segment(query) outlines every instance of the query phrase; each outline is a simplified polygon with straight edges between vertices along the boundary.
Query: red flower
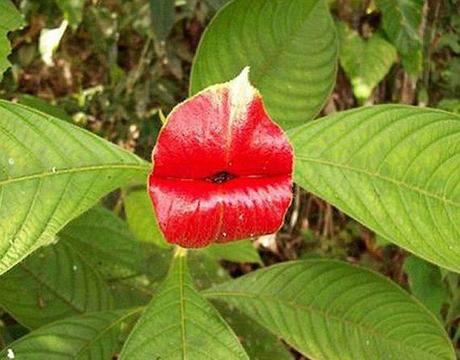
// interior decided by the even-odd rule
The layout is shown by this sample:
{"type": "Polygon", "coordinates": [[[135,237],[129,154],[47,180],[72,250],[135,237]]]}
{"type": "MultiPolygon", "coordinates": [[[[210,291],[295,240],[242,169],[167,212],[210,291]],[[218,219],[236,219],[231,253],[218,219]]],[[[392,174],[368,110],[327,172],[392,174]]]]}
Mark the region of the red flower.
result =
{"type": "Polygon", "coordinates": [[[249,84],[247,67],[238,77],[227,83],[211,86],[174,108],[160,134],[152,155],[153,170],[149,178],[149,191],[160,227],[167,241],[188,248],[203,247],[215,242],[219,243],[276,232],[282,225],[284,216],[292,198],[292,182],[293,150],[281,128],[270,119],[264,108],[260,93],[249,84]]]}

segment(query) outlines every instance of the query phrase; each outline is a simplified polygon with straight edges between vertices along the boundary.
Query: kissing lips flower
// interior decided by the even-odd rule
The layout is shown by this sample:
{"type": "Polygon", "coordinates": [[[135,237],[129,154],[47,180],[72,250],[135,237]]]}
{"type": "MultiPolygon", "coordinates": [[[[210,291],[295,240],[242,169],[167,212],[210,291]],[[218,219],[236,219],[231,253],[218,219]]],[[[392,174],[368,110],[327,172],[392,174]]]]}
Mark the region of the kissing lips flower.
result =
{"type": "Polygon", "coordinates": [[[284,216],[292,198],[292,184],[293,150],[282,130],[269,117],[264,108],[260,94],[248,81],[249,68],[245,68],[239,76],[230,82],[209,87],[174,108],[160,133],[152,155],[153,170],[149,178],[149,191],[160,227],[167,241],[188,248],[203,247],[215,242],[221,243],[276,232],[282,225],[284,216]]]}

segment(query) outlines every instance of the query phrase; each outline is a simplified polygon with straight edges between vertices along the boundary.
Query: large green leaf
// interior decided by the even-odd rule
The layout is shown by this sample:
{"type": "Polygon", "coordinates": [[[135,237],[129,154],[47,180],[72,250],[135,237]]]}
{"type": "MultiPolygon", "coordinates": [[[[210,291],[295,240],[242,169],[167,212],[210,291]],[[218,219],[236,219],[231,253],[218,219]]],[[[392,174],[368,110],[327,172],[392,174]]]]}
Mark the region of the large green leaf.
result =
{"type": "Polygon", "coordinates": [[[250,79],[261,92],[268,111],[275,121],[285,128],[296,126],[313,118],[322,108],[334,85],[336,71],[337,43],[335,28],[325,2],[321,0],[250,0],[236,0],[231,2],[221,10],[211,22],[201,41],[195,58],[191,75],[191,93],[193,94],[210,85],[230,80],[240,73],[245,66],[251,66],[250,79]]]}
{"type": "Polygon", "coordinates": [[[34,331],[10,345],[0,353],[0,359],[37,360],[105,360],[110,359],[119,348],[118,337],[122,330],[122,324],[138,313],[143,309],[129,309],[131,310],[99,312],[77,316],[55,322],[34,331]]]}
{"type": "Polygon", "coordinates": [[[91,209],[67,225],[59,234],[61,241],[65,241],[71,244],[73,248],[77,249],[83,257],[102,273],[104,279],[111,279],[119,277],[127,277],[140,274],[145,270],[145,258],[143,250],[136,238],[129,229],[127,224],[112,212],[102,207],[98,206],[91,209]]]}
{"type": "Polygon", "coordinates": [[[9,269],[37,248],[52,241],[56,233],[71,220],[95,204],[99,198],[118,187],[129,183],[133,178],[146,176],[149,165],[134,155],[86,131],[32,109],[16,104],[0,101],[0,274],[9,269]]]}
{"type": "Polygon", "coordinates": [[[7,36],[8,32],[17,29],[23,25],[23,20],[21,15],[10,0],[2,0],[0,3],[0,80],[1,80],[5,71],[10,65],[10,64],[7,58],[11,51],[11,48],[9,40],[7,36]]]}
{"type": "Polygon", "coordinates": [[[194,288],[186,264],[186,257],[177,253],[167,278],[131,333],[122,351],[120,358],[132,360],[141,359],[211,359],[215,360],[240,359],[248,359],[241,345],[233,332],[216,311],[194,288]]]}
{"type": "Polygon", "coordinates": [[[48,323],[71,316],[93,311],[108,310],[112,307],[112,300],[109,290],[97,272],[76,252],[65,242],[60,242],[55,245],[45,247],[28,258],[0,277],[0,306],[7,310],[17,321],[30,328],[36,328],[48,323]]]}
{"type": "Polygon", "coordinates": [[[235,280],[217,286],[204,292],[207,297],[224,301],[238,308],[275,334],[279,335],[290,345],[309,358],[335,360],[397,359],[414,360],[455,360],[452,346],[445,332],[434,316],[413,298],[390,281],[378,274],[343,263],[335,261],[312,260],[308,261],[287,262],[251,273],[235,280]]]}
{"type": "Polygon", "coordinates": [[[383,21],[383,28],[388,37],[398,50],[404,67],[409,74],[416,75],[420,72],[422,64],[422,42],[419,29],[421,24],[424,0],[376,0],[376,4],[382,13],[383,21]]]}
{"type": "Polygon", "coordinates": [[[296,153],[295,180],[299,185],[325,199],[385,238],[429,261],[458,272],[460,268],[460,116],[437,110],[395,105],[383,105],[352,110],[329,116],[292,131],[290,137],[296,153]]]}
{"type": "Polygon", "coordinates": [[[373,89],[385,76],[388,72],[396,59],[396,52],[395,48],[378,34],[373,34],[367,39],[362,39],[356,31],[349,29],[345,23],[338,23],[340,42],[340,62],[347,76],[352,83],[354,95],[361,101],[365,100],[370,96],[373,89]]]}

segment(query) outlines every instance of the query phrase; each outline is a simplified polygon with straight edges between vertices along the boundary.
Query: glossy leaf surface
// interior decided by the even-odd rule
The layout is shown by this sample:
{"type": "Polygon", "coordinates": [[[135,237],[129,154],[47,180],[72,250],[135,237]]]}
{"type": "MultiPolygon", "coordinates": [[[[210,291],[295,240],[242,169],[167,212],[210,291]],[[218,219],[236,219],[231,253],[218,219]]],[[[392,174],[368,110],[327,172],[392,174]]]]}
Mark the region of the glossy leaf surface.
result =
{"type": "Polygon", "coordinates": [[[383,105],[357,109],[329,116],[292,131],[290,137],[296,152],[296,183],[326,200],[387,239],[423,258],[460,273],[460,116],[436,110],[394,105],[383,105]]]}
{"type": "Polygon", "coordinates": [[[249,83],[247,67],[237,78],[227,83],[212,86],[176,107],[169,115],[166,123],[160,134],[152,155],[154,166],[149,182],[150,193],[160,227],[168,242],[178,244],[184,247],[203,247],[215,242],[225,242],[275,232],[279,229],[291,200],[293,154],[292,149],[284,133],[266,114],[260,95],[249,83]]]}
{"type": "Polygon", "coordinates": [[[167,278],[129,336],[121,354],[121,359],[137,360],[152,359],[211,359],[215,360],[240,359],[248,359],[242,347],[234,333],[217,312],[194,288],[187,268],[185,256],[176,256],[167,278]]]}
{"type": "Polygon", "coordinates": [[[195,94],[208,86],[233,79],[245,66],[251,66],[251,80],[262,93],[268,112],[275,121],[285,129],[300,125],[315,117],[326,101],[334,85],[337,65],[337,42],[335,29],[325,1],[321,0],[237,0],[231,2],[220,11],[209,25],[202,38],[195,57],[191,75],[191,94],[195,94]]]}
{"type": "Polygon", "coordinates": [[[287,343],[309,358],[321,360],[351,360],[362,359],[451,360],[455,359],[454,351],[446,333],[432,314],[412,297],[390,281],[378,274],[340,262],[319,260],[288,262],[253,272],[235,280],[219,285],[203,292],[209,298],[224,301],[238,308],[275,334],[282,337],[287,343]]]}
{"type": "Polygon", "coordinates": [[[94,205],[102,196],[118,187],[125,185],[135,178],[145,179],[148,164],[132,154],[84,130],[30,108],[8,102],[0,101],[0,274],[6,271],[36,249],[54,240],[55,234],[69,222],[94,205]]]}

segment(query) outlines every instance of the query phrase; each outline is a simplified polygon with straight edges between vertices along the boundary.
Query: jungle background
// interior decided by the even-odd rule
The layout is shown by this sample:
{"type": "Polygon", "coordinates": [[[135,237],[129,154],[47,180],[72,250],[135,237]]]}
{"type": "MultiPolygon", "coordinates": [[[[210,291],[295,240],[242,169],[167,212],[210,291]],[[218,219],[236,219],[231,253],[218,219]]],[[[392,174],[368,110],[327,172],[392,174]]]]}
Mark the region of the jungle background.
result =
{"type": "MultiPolygon", "coordinates": [[[[189,75],[193,57],[201,36],[211,18],[226,0],[175,0],[173,13],[156,11],[159,2],[154,0],[14,0],[15,4],[24,16],[25,27],[9,34],[13,50],[10,60],[13,66],[5,74],[0,84],[0,97],[31,106],[87,129],[149,160],[161,122],[161,117],[188,96],[189,75]]],[[[411,40],[401,44],[385,31],[384,8],[370,0],[330,0],[329,4],[335,19],[340,40],[340,64],[335,88],[322,112],[319,116],[360,106],[383,103],[401,103],[432,107],[460,113],[460,0],[405,1],[409,12],[418,7],[421,11],[408,26],[411,30],[411,40]]],[[[389,277],[412,293],[440,319],[456,345],[460,350],[460,285],[459,276],[424,261],[385,241],[315,196],[295,188],[294,200],[282,229],[277,236],[262,237],[252,242],[260,257],[254,262],[229,261],[228,257],[213,256],[223,268],[197,258],[197,272],[209,272],[197,277],[199,286],[216,281],[210,271],[235,277],[260,267],[288,260],[318,257],[336,258],[371,268],[389,277]]],[[[0,346],[4,347],[28,331],[8,314],[1,311],[0,346]]],[[[123,191],[112,194],[104,203],[123,218],[127,218],[127,203],[119,200],[126,195],[123,191]]],[[[135,288],[146,297],[149,293],[145,281],[129,279],[131,288],[135,288]]],[[[142,224],[130,224],[137,236],[142,237],[142,224]]]]}

